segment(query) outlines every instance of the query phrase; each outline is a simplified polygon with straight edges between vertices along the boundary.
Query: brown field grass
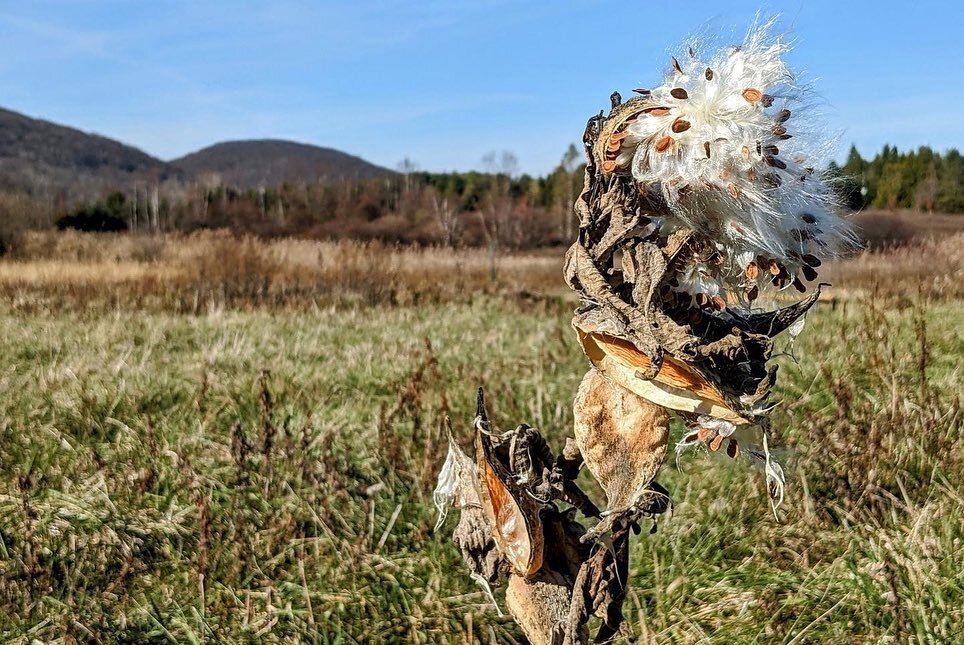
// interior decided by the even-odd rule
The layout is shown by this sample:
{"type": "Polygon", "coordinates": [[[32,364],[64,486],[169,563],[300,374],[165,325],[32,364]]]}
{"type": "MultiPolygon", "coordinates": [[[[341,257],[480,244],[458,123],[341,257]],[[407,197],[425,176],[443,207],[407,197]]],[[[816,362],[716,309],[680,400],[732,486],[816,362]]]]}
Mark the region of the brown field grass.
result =
{"type": "MultiPolygon", "coordinates": [[[[262,306],[300,307],[364,304],[406,305],[472,301],[475,297],[499,294],[526,300],[572,299],[562,282],[563,249],[496,255],[494,259],[487,250],[400,246],[350,241],[325,242],[290,238],[267,240],[220,231],[152,236],[35,232],[24,237],[15,256],[0,261],[0,300],[16,311],[133,309],[196,313],[214,308],[262,306]]],[[[964,231],[940,236],[932,235],[900,245],[871,247],[849,259],[826,266],[819,279],[835,285],[828,297],[845,298],[872,293],[884,298],[899,299],[920,294],[933,299],[964,297],[964,231]]]]}

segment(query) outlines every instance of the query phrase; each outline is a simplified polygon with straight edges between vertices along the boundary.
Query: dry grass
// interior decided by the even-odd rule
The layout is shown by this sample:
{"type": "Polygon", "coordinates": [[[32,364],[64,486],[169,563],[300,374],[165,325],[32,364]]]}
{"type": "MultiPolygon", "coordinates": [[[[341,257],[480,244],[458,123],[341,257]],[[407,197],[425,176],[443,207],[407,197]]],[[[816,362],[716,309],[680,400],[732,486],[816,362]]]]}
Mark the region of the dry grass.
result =
{"type": "MultiPolygon", "coordinates": [[[[432,481],[445,452],[439,422],[450,414],[459,440],[468,444],[475,386],[485,385],[499,426],[532,423],[559,449],[572,427],[571,400],[587,364],[568,326],[573,303],[561,288],[561,254],[501,257],[494,282],[485,251],[416,250],[365,244],[237,239],[224,234],[153,238],[69,235],[31,237],[18,258],[0,261],[0,296],[9,307],[0,315],[0,420],[0,637],[6,641],[179,642],[518,642],[520,635],[470,580],[448,535],[433,533],[432,481]]],[[[958,642],[964,632],[964,437],[962,433],[961,236],[928,245],[866,255],[832,270],[844,296],[809,313],[805,332],[779,358],[781,403],[773,418],[787,464],[788,496],[779,524],[772,518],[761,473],[692,455],[658,475],[676,501],[674,516],[655,534],[634,538],[627,629],[640,642],[958,642]]]]}
{"type": "MultiPolygon", "coordinates": [[[[15,256],[0,261],[0,300],[19,311],[131,309],[196,313],[213,309],[257,306],[302,308],[331,305],[380,304],[402,305],[469,301],[480,296],[503,295],[523,300],[572,298],[561,282],[563,250],[498,255],[493,262],[486,250],[402,247],[370,242],[323,242],[294,239],[265,240],[219,232],[156,236],[67,233],[32,233],[24,237],[15,256]]],[[[941,237],[928,237],[905,245],[870,249],[852,259],[826,267],[819,278],[833,283],[832,297],[853,298],[870,294],[899,300],[920,293],[931,299],[960,298],[964,292],[964,236],[963,232],[941,237]]]]}
{"type": "Polygon", "coordinates": [[[560,254],[521,254],[490,256],[486,250],[401,247],[372,242],[322,242],[297,239],[266,240],[219,231],[187,235],[137,236],[124,234],[32,233],[24,236],[16,255],[0,262],[0,297],[18,310],[78,310],[128,308],[195,313],[213,308],[248,306],[315,306],[333,304],[426,304],[444,301],[465,302],[480,295],[507,294],[528,298],[541,294],[563,294],[560,254]]]}

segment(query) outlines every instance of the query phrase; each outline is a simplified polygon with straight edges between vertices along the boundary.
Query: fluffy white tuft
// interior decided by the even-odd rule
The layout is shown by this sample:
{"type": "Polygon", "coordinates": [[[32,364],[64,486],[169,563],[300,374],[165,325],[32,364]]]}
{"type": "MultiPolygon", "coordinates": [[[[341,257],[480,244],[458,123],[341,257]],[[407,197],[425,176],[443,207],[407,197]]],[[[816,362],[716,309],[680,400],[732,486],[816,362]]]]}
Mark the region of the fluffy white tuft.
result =
{"type": "Polygon", "coordinates": [[[787,279],[778,281],[778,286],[787,287],[801,268],[820,264],[812,258],[834,258],[857,245],[849,225],[840,216],[832,191],[817,168],[826,148],[816,129],[806,128],[814,100],[806,88],[798,86],[783,58],[790,48],[781,38],[770,35],[773,21],[753,26],[741,45],[724,49],[707,58],[698,54],[699,42],[692,45],[687,56],[676,57],[664,83],[650,92],[652,106],[629,126],[615,164],[630,167],[635,180],[659,190],[679,223],[716,242],[725,260],[710,267],[694,267],[691,281],[704,293],[712,293],[714,288],[706,284],[708,277],[719,286],[748,288],[746,265],[758,258],[763,263],[774,260],[787,269],[787,279]]]}

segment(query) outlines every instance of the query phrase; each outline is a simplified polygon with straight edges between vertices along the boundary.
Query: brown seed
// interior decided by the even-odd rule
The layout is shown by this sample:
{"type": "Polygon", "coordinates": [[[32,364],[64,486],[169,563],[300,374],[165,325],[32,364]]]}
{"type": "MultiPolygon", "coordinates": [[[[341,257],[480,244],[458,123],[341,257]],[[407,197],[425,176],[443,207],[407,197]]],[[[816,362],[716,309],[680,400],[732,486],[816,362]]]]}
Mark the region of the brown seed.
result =
{"type": "Polygon", "coordinates": [[[736,439],[730,439],[727,446],[727,454],[730,458],[734,459],[738,458],[740,453],[740,449],[736,439]]]}
{"type": "Polygon", "coordinates": [[[802,256],[802,260],[809,266],[815,268],[821,266],[821,261],[815,256],[811,254],[806,254],[802,256]]]}
{"type": "Polygon", "coordinates": [[[801,293],[805,292],[806,288],[802,282],[798,277],[795,277],[792,283],[795,288],[801,293]]]}
{"type": "Polygon", "coordinates": [[[754,88],[746,88],[742,93],[743,98],[749,102],[754,103],[759,102],[762,98],[762,92],[754,88]]]}
{"type": "Polygon", "coordinates": [[[706,158],[710,158],[711,155],[710,142],[706,141],[705,143],[704,141],[704,150],[706,157],[706,158]]]}
{"type": "Polygon", "coordinates": [[[751,261],[747,266],[745,270],[745,274],[748,280],[756,280],[759,275],[759,267],[755,262],[751,261]]]}
{"type": "Polygon", "coordinates": [[[677,118],[672,124],[671,128],[674,133],[681,133],[689,129],[691,127],[691,123],[681,118],[677,118]]]}
{"type": "Polygon", "coordinates": [[[698,440],[700,440],[697,433],[691,433],[684,438],[682,443],[687,444],[695,443],[698,440]]]}
{"type": "Polygon", "coordinates": [[[782,123],[787,121],[790,117],[791,113],[788,109],[783,109],[779,112],[778,112],[775,118],[778,123],[782,123]]]}
{"type": "Polygon", "coordinates": [[[709,296],[704,293],[697,293],[695,297],[696,302],[698,306],[703,307],[709,304],[710,300],[709,296]]]}
{"type": "Polygon", "coordinates": [[[671,61],[673,69],[678,73],[682,73],[682,70],[680,65],[678,61],[675,57],[671,57],[671,61]]]}
{"type": "Polygon", "coordinates": [[[755,285],[746,291],[746,295],[748,300],[752,301],[756,300],[759,294],[759,288],[755,285]]]}
{"type": "Polygon", "coordinates": [[[732,175],[732,173],[729,168],[725,168],[721,171],[720,175],[720,179],[724,181],[726,181],[730,179],[732,175]]]}
{"type": "Polygon", "coordinates": [[[785,134],[778,135],[778,139],[783,140],[787,140],[792,138],[792,135],[783,133],[785,134]]]}
{"type": "Polygon", "coordinates": [[[748,161],[750,157],[751,152],[749,147],[745,145],[741,147],[741,152],[743,159],[748,161]]]}
{"type": "Polygon", "coordinates": [[[765,155],[764,158],[767,164],[773,167],[781,169],[786,169],[786,163],[781,160],[777,157],[770,155],[765,155]]]}
{"type": "Polygon", "coordinates": [[[785,130],[787,129],[782,126],[775,126],[776,127],[772,128],[772,134],[779,136],[785,135],[787,131],[785,130]]]}
{"type": "Polygon", "coordinates": [[[619,141],[615,141],[611,140],[607,146],[607,151],[611,153],[617,152],[621,148],[621,144],[619,141]]]}
{"type": "Polygon", "coordinates": [[[779,149],[774,145],[765,145],[762,150],[767,154],[774,155],[779,154],[779,149]]]}
{"type": "Polygon", "coordinates": [[[777,276],[772,279],[772,283],[777,289],[782,289],[788,285],[788,279],[777,276]]]}
{"type": "Polygon", "coordinates": [[[782,180],[778,174],[772,173],[768,173],[764,175],[764,180],[768,187],[774,188],[778,187],[782,184],[782,180]]]}
{"type": "Polygon", "coordinates": [[[688,94],[686,90],[682,88],[674,88],[670,93],[674,98],[682,100],[688,98],[688,94]]]}
{"type": "Polygon", "coordinates": [[[740,191],[737,185],[733,183],[727,184],[727,190],[731,197],[737,200],[740,196],[740,191]]]}
{"type": "Polygon", "coordinates": [[[667,116],[670,112],[670,109],[666,107],[654,107],[648,108],[643,111],[651,116],[660,117],[667,116]]]}
{"type": "Polygon", "coordinates": [[[765,107],[771,107],[774,101],[774,97],[765,93],[761,98],[761,104],[765,107]]]}
{"type": "Polygon", "coordinates": [[[768,266],[768,270],[770,274],[774,276],[778,276],[781,272],[781,265],[775,260],[770,260],[768,266]]]}
{"type": "Polygon", "coordinates": [[[748,180],[752,182],[755,182],[757,178],[757,175],[752,168],[747,171],[746,175],[748,180]]]}
{"type": "Polygon", "coordinates": [[[817,221],[815,216],[809,213],[803,213],[801,216],[802,220],[808,224],[813,224],[817,221]]]}
{"type": "Polygon", "coordinates": [[[705,79],[709,81],[713,79],[714,75],[714,73],[712,69],[711,68],[707,68],[704,73],[705,79]]]}
{"type": "Polygon", "coordinates": [[[645,96],[651,94],[651,90],[643,88],[636,88],[632,91],[634,92],[645,96]]]}
{"type": "Polygon", "coordinates": [[[712,432],[709,428],[701,427],[697,433],[698,439],[701,441],[706,441],[707,438],[709,438],[712,432]]]}
{"type": "Polygon", "coordinates": [[[615,161],[611,160],[606,160],[603,164],[603,168],[604,172],[610,173],[614,171],[616,167],[615,161]]]}
{"type": "Polygon", "coordinates": [[[718,435],[710,442],[709,447],[711,451],[716,452],[720,449],[723,441],[723,435],[718,435]]]}
{"type": "Polygon", "coordinates": [[[628,130],[624,130],[615,133],[611,136],[610,141],[620,142],[624,140],[628,135],[628,130]]]}
{"type": "Polygon", "coordinates": [[[711,299],[714,308],[718,311],[723,311],[726,307],[726,302],[721,296],[717,295],[711,299]]]}
{"type": "Polygon", "coordinates": [[[818,275],[816,270],[812,267],[805,265],[802,268],[802,272],[806,280],[810,281],[814,281],[818,275]]]}
{"type": "Polygon", "coordinates": [[[656,142],[655,147],[656,152],[662,153],[666,151],[672,144],[673,140],[670,136],[666,135],[656,142]]]}

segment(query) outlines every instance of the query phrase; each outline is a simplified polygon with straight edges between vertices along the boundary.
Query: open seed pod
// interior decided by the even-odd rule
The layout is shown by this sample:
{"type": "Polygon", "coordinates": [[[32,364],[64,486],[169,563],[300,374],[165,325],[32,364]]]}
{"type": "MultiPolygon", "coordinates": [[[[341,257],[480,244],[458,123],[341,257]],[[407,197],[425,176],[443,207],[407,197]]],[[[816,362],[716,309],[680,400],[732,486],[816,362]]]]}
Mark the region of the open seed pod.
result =
{"type": "Polygon", "coordinates": [[[577,318],[573,323],[578,335],[578,339],[591,363],[600,373],[627,390],[657,405],[676,411],[703,414],[738,424],[748,423],[747,419],[729,405],[720,391],[697,372],[682,362],[670,356],[664,358],[659,370],[652,379],[644,377],[652,372],[653,361],[629,341],[610,334],[594,331],[586,320],[577,318]]]}
{"type": "Polygon", "coordinates": [[[479,469],[481,502],[489,521],[496,544],[502,554],[510,563],[515,571],[524,576],[533,575],[542,565],[543,559],[544,537],[539,503],[515,482],[509,470],[499,457],[497,448],[490,435],[482,431],[481,424],[477,423],[476,456],[479,469]]]}

